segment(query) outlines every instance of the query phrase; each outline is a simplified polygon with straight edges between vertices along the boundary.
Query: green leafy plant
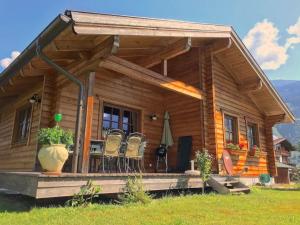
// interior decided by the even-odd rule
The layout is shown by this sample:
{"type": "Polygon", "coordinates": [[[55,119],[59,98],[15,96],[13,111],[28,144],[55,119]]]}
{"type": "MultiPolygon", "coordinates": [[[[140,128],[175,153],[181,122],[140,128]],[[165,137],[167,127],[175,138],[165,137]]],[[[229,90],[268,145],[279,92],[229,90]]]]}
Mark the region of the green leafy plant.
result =
{"type": "Polygon", "coordinates": [[[99,186],[95,186],[90,179],[85,186],[81,187],[79,193],[75,194],[72,199],[71,199],[66,202],[66,206],[77,207],[85,207],[92,203],[93,199],[97,197],[99,197],[99,195],[101,192],[101,187],[99,186]]]}
{"type": "Polygon", "coordinates": [[[244,144],[240,144],[228,143],[226,146],[227,149],[234,150],[242,150],[244,148],[244,144]]]}
{"type": "Polygon", "coordinates": [[[210,178],[212,163],[212,156],[208,153],[209,152],[205,149],[204,148],[202,152],[198,151],[196,153],[196,158],[198,170],[200,171],[200,176],[203,182],[203,187],[202,192],[204,195],[204,191],[206,184],[207,180],[210,178]]]}
{"type": "Polygon", "coordinates": [[[56,126],[52,128],[43,128],[39,130],[38,135],[38,140],[39,144],[44,145],[61,144],[65,144],[67,148],[71,145],[73,145],[73,140],[74,136],[72,132],[63,130],[62,128],[57,125],[58,126],[56,126]]]}
{"type": "Polygon", "coordinates": [[[136,177],[135,175],[133,178],[129,177],[124,188],[122,189],[123,193],[118,196],[119,200],[119,202],[123,204],[134,203],[139,203],[146,204],[151,202],[152,198],[152,197],[149,193],[144,190],[144,187],[142,183],[142,176],[136,177]]]}

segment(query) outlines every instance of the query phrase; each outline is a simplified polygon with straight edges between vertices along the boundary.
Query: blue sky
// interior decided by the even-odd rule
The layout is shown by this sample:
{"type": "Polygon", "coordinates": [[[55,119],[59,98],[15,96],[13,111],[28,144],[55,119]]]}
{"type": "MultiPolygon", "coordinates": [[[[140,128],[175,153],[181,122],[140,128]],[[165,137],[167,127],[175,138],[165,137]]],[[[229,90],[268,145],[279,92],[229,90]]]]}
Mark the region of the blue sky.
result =
{"type": "Polygon", "coordinates": [[[232,25],[240,36],[245,42],[268,76],[272,79],[300,79],[300,0],[253,0],[249,1],[243,0],[228,0],[224,1],[216,0],[147,0],[112,0],[108,1],[92,0],[45,0],[41,1],[35,0],[28,0],[24,1],[16,0],[1,0],[0,15],[0,21],[1,25],[0,34],[0,60],[6,64],[10,62],[12,58],[17,56],[17,52],[12,54],[13,51],[22,51],[45,26],[57,15],[67,9],[138,16],[178,19],[206,23],[212,23],[232,25]]]}

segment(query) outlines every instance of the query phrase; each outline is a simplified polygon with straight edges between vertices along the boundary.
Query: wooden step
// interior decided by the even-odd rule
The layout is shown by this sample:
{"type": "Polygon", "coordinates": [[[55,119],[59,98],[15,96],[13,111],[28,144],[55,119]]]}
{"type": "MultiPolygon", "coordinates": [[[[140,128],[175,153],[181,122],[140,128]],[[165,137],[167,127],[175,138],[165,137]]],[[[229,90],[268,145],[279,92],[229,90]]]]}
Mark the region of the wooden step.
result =
{"type": "Polygon", "coordinates": [[[215,190],[215,191],[221,194],[239,193],[243,192],[244,193],[250,193],[250,188],[238,180],[233,177],[232,177],[213,176],[206,182],[215,190]]]}
{"type": "Polygon", "coordinates": [[[230,193],[234,193],[239,192],[249,193],[250,192],[250,188],[232,188],[234,189],[229,189],[230,193]]]}
{"type": "Polygon", "coordinates": [[[229,184],[239,183],[239,181],[237,180],[231,180],[227,181],[218,181],[219,183],[224,185],[229,184]]]}

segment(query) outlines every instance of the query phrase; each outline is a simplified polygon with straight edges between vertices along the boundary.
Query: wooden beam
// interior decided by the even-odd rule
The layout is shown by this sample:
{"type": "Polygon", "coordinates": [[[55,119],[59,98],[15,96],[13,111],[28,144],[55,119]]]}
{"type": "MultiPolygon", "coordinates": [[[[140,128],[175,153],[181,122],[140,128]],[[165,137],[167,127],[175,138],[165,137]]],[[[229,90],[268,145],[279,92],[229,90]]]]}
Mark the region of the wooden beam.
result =
{"type": "Polygon", "coordinates": [[[3,93],[6,93],[6,91],[4,87],[2,85],[0,88],[3,93]]]}
{"type": "Polygon", "coordinates": [[[57,51],[76,51],[89,50],[95,47],[93,42],[92,41],[80,40],[55,40],[54,43],[57,51]]]}
{"type": "Polygon", "coordinates": [[[22,67],[19,72],[19,73],[21,77],[25,77],[22,67]]]}
{"type": "MultiPolygon", "coordinates": [[[[94,50],[89,53],[89,56],[79,61],[76,61],[69,65],[66,69],[71,73],[79,75],[86,71],[92,70],[98,66],[99,62],[109,56],[109,55],[117,53],[119,46],[119,37],[117,36],[110,36],[93,49],[94,50]]],[[[61,87],[65,85],[68,80],[64,78],[64,81],[59,84],[58,87],[61,87]]]]}
{"type": "Polygon", "coordinates": [[[185,53],[189,51],[191,47],[191,38],[189,37],[190,38],[185,38],[181,39],[159,51],[148,57],[144,57],[137,61],[135,63],[147,68],[151,67],[160,63],[164,60],[168,60],[177,56],[185,53]]]}
{"type": "Polygon", "coordinates": [[[53,60],[62,60],[66,59],[69,60],[69,59],[73,60],[77,60],[82,58],[81,56],[81,52],[75,51],[45,51],[45,52],[49,58],[51,58],[53,60]]]}
{"type": "Polygon", "coordinates": [[[88,173],[89,169],[90,148],[90,143],[92,131],[93,108],[94,102],[94,90],[95,76],[95,72],[91,72],[88,77],[87,88],[87,96],[86,105],[85,112],[86,110],[85,117],[84,140],[83,143],[82,161],[81,168],[81,173],[88,173]]]}
{"type": "Polygon", "coordinates": [[[119,46],[120,46],[119,42],[119,36],[110,36],[99,44],[91,51],[91,55],[90,60],[105,58],[110,55],[113,54],[117,53],[119,46]]]}
{"type": "Polygon", "coordinates": [[[99,66],[104,68],[110,70],[120,73],[134,79],[160,87],[179,93],[196,98],[197,99],[202,99],[203,95],[202,91],[195,87],[187,84],[181,81],[175,80],[141,66],[125,60],[115,56],[109,56],[108,58],[100,62],[99,66]]]}
{"type": "Polygon", "coordinates": [[[261,80],[257,80],[257,81],[248,82],[244,82],[244,84],[243,85],[239,85],[238,88],[242,93],[246,93],[253,92],[260,90],[262,87],[262,82],[261,80]]]}
{"type": "Polygon", "coordinates": [[[8,80],[9,85],[13,86],[14,84],[13,79],[12,78],[8,80]]]}

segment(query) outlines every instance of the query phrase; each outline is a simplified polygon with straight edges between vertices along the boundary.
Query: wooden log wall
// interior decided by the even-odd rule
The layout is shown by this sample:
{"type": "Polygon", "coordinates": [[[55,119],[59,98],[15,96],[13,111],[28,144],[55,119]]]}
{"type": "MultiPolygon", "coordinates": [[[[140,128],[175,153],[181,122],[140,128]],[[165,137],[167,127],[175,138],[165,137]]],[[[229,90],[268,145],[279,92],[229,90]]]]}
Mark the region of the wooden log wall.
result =
{"type": "MultiPolygon", "coordinates": [[[[201,110],[201,100],[196,99],[186,96],[171,92],[165,93],[165,109],[169,112],[170,116],[170,124],[174,141],[174,144],[169,151],[168,155],[169,161],[169,166],[172,168],[176,168],[177,160],[178,138],[182,136],[192,136],[192,152],[189,159],[194,159],[195,155],[195,152],[201,150],[203,145],[202,135],[203,131],[202,129],[201,110]]],[[[176,80],[179,80],[196,87],[199,88],[201,87],[201,76],[199,68],[199,53],[198,49],[194,49],[187,53],[168,61],[168,76],[176,80]]]]}
{"type": "Polygon", "coordinates": [[[16,112],[18,108],[28,104],[28,100],[32,95],[37,93],[40,97],[42,94],[42,88],[43,84],[33,87],[29,92],[25,93],[11,104],[5,106],[0,108],[1,119],[0,120],[0,171],[33,171],[35,168],[36,157],[37,151],[37,133],[40,126],[40,118],[41,104],[37,104],[33,106],[31,125],[29,139],[26,144],[18,145],[13,145],[13,134],[16,112]]]}
{"type": "MultiPolygon", "coordinates": [[[[267,150],[266,141],[266,129],[271,131],[272,127],[266,127],[264,116],[246,94],[239,91],[236,82],[221,64],[219,61],[214,58],[213,63],[213,71],[215,94],[216,107],[215,122],[215,126],[217,145],[217,150],[218,158],[220,158],[224,148],[223,113],[231,114],[238,117],[239,143],[243,143],[248,147],[246,125],[247,121],[255,123],[259,125],[259,141],[261,150],[270,154],[270,150],[267,150]]],[[[248,172],[243,175],[247,176],[256,176],[263,173],[269,173],[267,165],[268,162],[264,154],[260,157],[252,157],[247,154],[243,154],[238,157],[233,157],[235,165],[234,169],[236,173],[240,172],[245,166],[249,168],[248,172]]],[[[272,140],[269,140],[270,144],[269,149],[272,145],[272,140]]]]}

